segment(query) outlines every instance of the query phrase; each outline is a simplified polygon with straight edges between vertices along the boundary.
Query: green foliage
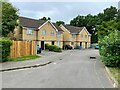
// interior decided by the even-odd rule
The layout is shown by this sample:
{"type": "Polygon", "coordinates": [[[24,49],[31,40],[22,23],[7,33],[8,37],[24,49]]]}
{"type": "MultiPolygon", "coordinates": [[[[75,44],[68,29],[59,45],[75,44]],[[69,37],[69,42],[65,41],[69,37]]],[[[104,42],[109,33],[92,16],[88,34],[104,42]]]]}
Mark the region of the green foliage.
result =
{"type": "Polygon", "coordinates": [[[105,65],[114,67],[118,67],[120,62],[120,31],[114,30],[116,31],[111,32],[108,36],[106,36],[99,42],[100,48],[100,53],[102,57],[102,59],[105,64],[105,65]]]}
{"type": "Polygon", "coordinates": [[[2,62],[8,61],[8,59],[10,52],[10,47],[12,44],[11,40],[4,38],[0,38],[0,43],[1,43],[0,47],[2,48],[2,62]]]}
{"type": "Polygon", "coordinates": [[[36,58],[40,58],[42,56],[32,55],[30,56],[25,56],[14,58],[10,58],[10,61],[18,61],[31,60],[35,60],[36,58]]]}
{"type": "Polygon", "coordinates": [[[45,44],[45,49],[48,50],[49,48],[49,44],[47,44],[49,43],[45,44]]]}
{"type": "Polygon", "coordinates": [[[45,21],[50,20],[52,19],[50,17],[46,18],[48,17],[44,17],[39,20],[41,20],[45,21]]]}
{"type": "MultiPolygon", "coordinates": [[[[79,15],[72,20],[70,21],[70,25],[82,27],[85,26],[89,32],[90,33],[92,34],[91,38],[91,42],[93,43],[97,43],[98,41],[98,30],[102,30],[101,29],[97,29],[97,26],[102,24],[102,23],[107,21],[114,20],[116,19],[118,15],[117,16],[118,13],[117,8],[112,6],[109,8],[107,8],[103,10],[103,13],[99,13],[98,15],[93,15],[89,14],[86,16],[81,16],[79,15]]],[[[119,26],[120,28],[120,25],[118,25],[119,26]]]]}
{"type": "Polygon", "coordinates": [[[65,22],[63,21],[57,21],[56,23],[59,27],[62,23],[64,26],[65,22]]]}
{"type": "Polygon", "coordinates": [[[45,44],[45,49],[51,51],[58,52],[62,52],[62,49],[59,47],[55,45],[53,45],[45,44]]]}
{"type": "Polygon", "coordinates": [[[7,36],[11,31],[12,33],[14,29],[17,24],[18,14],[18,9],[17,9],[14,7],[13,7],[11,3],[6,2],[2,2],[2,34],[4,37],[8,37],[7,36]]]}
{"type": "Polygon", "coordinates": [[[113,31],[117,29],[118,23],[114,20],[112,20],[110,21],[105,22],[105,20],[101,25],[97,25],[96,29],[98,30],[98,38],[101,39],[105,37],[103,36],[106,36],[112,32],[113,31]]]}

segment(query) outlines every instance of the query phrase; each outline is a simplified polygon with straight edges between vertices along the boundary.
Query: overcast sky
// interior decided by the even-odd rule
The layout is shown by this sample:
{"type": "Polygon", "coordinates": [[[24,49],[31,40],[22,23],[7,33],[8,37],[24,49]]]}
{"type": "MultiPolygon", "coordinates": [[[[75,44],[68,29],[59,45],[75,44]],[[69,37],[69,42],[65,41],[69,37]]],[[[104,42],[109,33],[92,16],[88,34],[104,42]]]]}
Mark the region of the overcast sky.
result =
{"type": "Polygon", "coordinates": [[[97,13],[104,11],[102,10],[111,6],[119,7],[118,6],[118,2],[12,2],[12,3],[15,7],[19,9],[20,16],[28,17],[36,19],[42,18],[43,16],[50,17],[52,22],[57,22],[55,21],[61,20],[65,21],[65,22],[67,25],[70,21],[71,20],[78,15],[83,15],[92,14],[94,15],[99,14],[97,13]]]}

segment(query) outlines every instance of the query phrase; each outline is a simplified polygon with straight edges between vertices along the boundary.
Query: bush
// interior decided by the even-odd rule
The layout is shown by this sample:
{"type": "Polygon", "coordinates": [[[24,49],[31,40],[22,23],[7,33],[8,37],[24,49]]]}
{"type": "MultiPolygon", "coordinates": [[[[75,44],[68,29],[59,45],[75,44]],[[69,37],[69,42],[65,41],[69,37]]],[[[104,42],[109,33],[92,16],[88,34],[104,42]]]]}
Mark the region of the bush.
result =
{"type": "Polygon", "coordinates": [[[59,47],[55,45],[53,45],[45,44],[45,49],[49,50],[50,51],[58,52],[62,52],[62,49],[59,47]]]}
{"type": "Polygon", "coordinates": [[[54,47],[53,51],[56,52],[62,52],[62,49],[57,46],[54,46],[54,47]]]}
{"type": "Polygon", "coordinates": [[[9,60],[8,57],[10,53],[10,47],[12,44],[11,40],[4,38],[0,38],[0,43],[1,43],[0,47],[2,50],[2,57],[1,62],[4,62],[9,60]]]}
{"type": "Polygon", "coordinates": [[[49,48],[49,44],[47,44],[49,43],[45,44],[45,49],[48,50],[49,48]]]}
{"type": "Polygon", "coordinates": [[[120,31],[113,31],[115,32],[111,32],[108,36],[105,36],[103,40],[102,39],[100,43],[99,41],[100,49],[100,54],[102,57],[102,59],[105,64],[105,65],[114,67],[118,67],[120,62],[120,31]]]}

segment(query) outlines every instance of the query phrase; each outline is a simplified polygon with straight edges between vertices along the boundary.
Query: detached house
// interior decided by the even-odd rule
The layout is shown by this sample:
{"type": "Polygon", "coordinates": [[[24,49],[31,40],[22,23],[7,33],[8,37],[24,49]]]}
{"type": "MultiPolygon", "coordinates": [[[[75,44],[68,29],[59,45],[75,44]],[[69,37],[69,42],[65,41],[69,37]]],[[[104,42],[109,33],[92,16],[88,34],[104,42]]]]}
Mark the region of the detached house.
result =
{"type": "Polygon", "coordinates": [[[37,20],[24,17],[20,17],[19,20],[19,21],[21,24],[23,28],[22,29],[21,31],[20,28],[16,26],[15,30],[13,31],[15,32],[14,36],[22,40],[27,40],[31,41],[32,40],[37,41],[37,45],[38,43],[44,51],[45,47],[46,42],[47,43],[51,45],[56,45],[62,48],[63,46],[63,30],[58,26],[56,25],[58,24],[52,23],[49,21],[37,20]]]}
{"type": "Polygon", "coordinates": [[[90,47],[91,39],[91,35],[87,30],[85,27],[78,27],[67,25],[60,25],[60,28],[64,31],[63,36],[63,44],[66,45],[70,45],[74,46],[75,49],[78,45],[79,46],[83,48],[89,48],[90,47]]]}

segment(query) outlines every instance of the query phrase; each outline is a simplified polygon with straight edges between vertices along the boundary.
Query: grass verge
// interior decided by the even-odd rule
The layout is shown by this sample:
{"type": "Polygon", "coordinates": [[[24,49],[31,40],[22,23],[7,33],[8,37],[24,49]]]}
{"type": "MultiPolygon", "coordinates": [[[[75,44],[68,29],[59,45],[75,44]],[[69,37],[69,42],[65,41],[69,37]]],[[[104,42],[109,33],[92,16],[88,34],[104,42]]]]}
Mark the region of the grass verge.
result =
{"type": "Polygon", "coordinates": [[[40,58],[42,56],[32,55],[30,56],[24,56],[15,58],[11,58],[10,61],[20,61],[29,60],[33,60],[37,58],[40,58]]]}
{"type": "Polygon", "coordinates": [[[120,69],[116,67],[117,68],[113,67],[108,67],[110,71],[113,76],[118,82],[120,85],[120,69]]]}

